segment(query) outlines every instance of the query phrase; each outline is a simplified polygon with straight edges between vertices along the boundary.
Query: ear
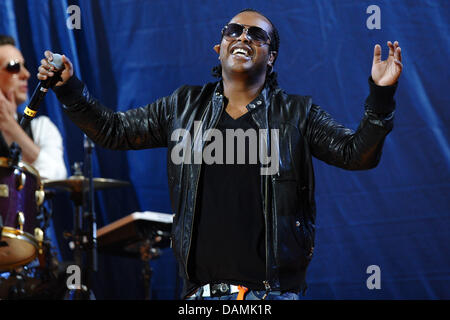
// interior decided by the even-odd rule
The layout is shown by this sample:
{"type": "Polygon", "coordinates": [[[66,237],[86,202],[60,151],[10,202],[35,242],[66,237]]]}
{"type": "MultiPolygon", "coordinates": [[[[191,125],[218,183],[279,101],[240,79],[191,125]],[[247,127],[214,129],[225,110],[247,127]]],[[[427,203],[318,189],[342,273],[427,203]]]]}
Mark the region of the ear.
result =
{"type": "Polygon", "coordinates": [[[277,51],[271,51],[270,54],[269,58],[268,65],[273,67],[274,62],[276,59],[277,55],[277,51]]]}
{"type": "Polygon", "coordinates": [[[220,44],[216,44],[213,48],[213,49],[216,53],[220,55],[220,44]]]}

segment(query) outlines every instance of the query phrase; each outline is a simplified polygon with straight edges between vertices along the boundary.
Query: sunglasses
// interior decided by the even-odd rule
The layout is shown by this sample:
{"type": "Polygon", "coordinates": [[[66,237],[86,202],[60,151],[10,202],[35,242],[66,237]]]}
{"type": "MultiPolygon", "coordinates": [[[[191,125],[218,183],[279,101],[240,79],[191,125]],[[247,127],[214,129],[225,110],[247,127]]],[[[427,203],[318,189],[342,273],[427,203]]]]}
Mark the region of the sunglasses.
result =
{"type": "Polygon", "coordinates": [[[22,63],[18,60],[11,60],[6,66],[5,68],[9,73],[16,74],[20,72],[22,66],[26,69],[25,63],[22,63]]]}
{"type": "Polygon", "coordinates": [[[265,44],[270,43],[270,37],[268,33],[263,29],[259,27],[255,26],[246,26],[241,24],[235,23],[228,23],[222,30],[222,37],[225,37],[226,40],[233,40],[239,38],[245,30],[248,39],[257,45],[261,46],[265,44]]]}

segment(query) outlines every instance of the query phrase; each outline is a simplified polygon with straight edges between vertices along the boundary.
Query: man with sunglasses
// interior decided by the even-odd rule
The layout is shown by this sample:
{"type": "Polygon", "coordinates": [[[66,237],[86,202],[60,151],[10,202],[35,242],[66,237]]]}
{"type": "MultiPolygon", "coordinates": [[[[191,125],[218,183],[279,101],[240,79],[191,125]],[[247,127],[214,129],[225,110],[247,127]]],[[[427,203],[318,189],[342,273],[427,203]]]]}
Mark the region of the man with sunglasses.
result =
{"type": "MultiPolygon", "coordinates": [[[[308,97],[287,94],[278,87],[273,69],[279,49],[279,34],[270,20],[258,12],[248,9],[235,16],[222,30],[221,42],[213,47],[221,63],[213,72],[222,80],[202,86],[183,86],[170,95],[144,107],[116,114],[91,97],[84,84],[73,75],[73,67],[67,57],[62,57],[66,68],[59,83],[54,89],[68,116],[99,145],[115,149],[137,149],[159,147],[168,147],[168,179],[173,212],[172,245],[184,283],[182,297],[191,299],[298,299],[306,289],[306,269],[313,255],[315,223],[314,178],[312,156],[339,167],[351,170],[371,169],[378,164],[384,139],[392,128],[394,104],[393,97],[402,68],[400,49],[397,42],[388,44],[390,52],[388,60],[381,61],[381,46],[375,45],[369,96],[366,101],[363,119],[356,132],[342,127],[308,97]],[[215,128],[215,136],[226,135],[229,130],[269,132],[269,128],[278,132],[278,138],[268,135],[259,137],[258,147],[278,155],[279,169],[273,174],[261,174],[262,162],[237,164],[232,162],[195,163],[170,161],[179,141],[173,136],[182,129],[190,133],[188,159],[194,158],[199,149],[211,146],[211,141],[198,142],[204,131],[215,128]]],[[[51,53],[47,51],[39,69],[38,78],[42,80],[52,76],[51,53]]],[[[224,148],[215,151],[224,153],[237,151],[224,148]]],[[[245,155],[251,146],[247,140],[244,145],[245,155]]]]}
{"type": "Polygon", "coordinates": [[[63,158],[63,148],[61,135],[56,127],[47,116],[41,116],[31,121],[30,126],[26,128],[21,128],[18,121],[20,117],[17,113],[17,107],[28,100],[28,81],[30,74],[25,66],[25,61],[20,51],[16,48],[14,39],[10,36],[0,35],[0,129],[1,133],[0,138],[0,156],[9,157],[9,147],[12,142],[16,142],[21,147],[22,155],[22,160],[34,166],[39,172],[41,177],[51,179],[62,179],[66,177],[66,170],[63,158]]]}

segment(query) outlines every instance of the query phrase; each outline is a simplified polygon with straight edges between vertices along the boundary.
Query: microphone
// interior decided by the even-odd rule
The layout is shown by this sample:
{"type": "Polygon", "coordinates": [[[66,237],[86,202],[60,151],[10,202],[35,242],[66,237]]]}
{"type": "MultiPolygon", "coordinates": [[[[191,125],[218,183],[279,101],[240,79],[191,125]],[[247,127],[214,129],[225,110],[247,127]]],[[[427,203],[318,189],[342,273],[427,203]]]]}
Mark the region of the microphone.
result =
{"type": "Polygon", "coordinates": [[[53,54],[53,61],[49,63],[55,67],[54,76],[45,80],[40,81],[38,85],[32,95],[29,103],[25,109],[24,114],[20,122],[20,127],[25,128],[35,116],[40,105],[49,88],[53,87],[57,82],[61,81],[61,74],[64,69],[64,65],[62,61],[62,55],[57,54],[53,54]]]}

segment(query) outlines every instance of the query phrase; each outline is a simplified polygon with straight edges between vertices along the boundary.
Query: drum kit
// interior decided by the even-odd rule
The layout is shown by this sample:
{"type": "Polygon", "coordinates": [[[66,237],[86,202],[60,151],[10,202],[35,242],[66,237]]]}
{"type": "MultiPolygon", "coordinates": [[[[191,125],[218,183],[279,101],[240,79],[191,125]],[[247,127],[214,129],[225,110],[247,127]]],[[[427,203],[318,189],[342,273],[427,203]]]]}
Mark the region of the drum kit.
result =
{"type": "Polygon", "coordinates": [[[74,175],[65,180],[42,180],[36,168],[22,161],[13,161],[9,158],[0,157],[0,299],[63,299],[67,293],[66,282],[67,274],[52,249],[50,240],[47,233],[51,212],[47,203],[51,195],[56,191],[69,192],[74,205],[74,229],[70,236],[72,241],[75,261],[77,265],[82,265],[82,252],[88,250],[82,239],[86,239],[86,233],[83,229],[83,205],[87,186],[93,186],[93,190],[128,186],[129,182],[111,179],[97,178],[89,179],[82,174],[80,170],[76,169],[74,175]]]}

